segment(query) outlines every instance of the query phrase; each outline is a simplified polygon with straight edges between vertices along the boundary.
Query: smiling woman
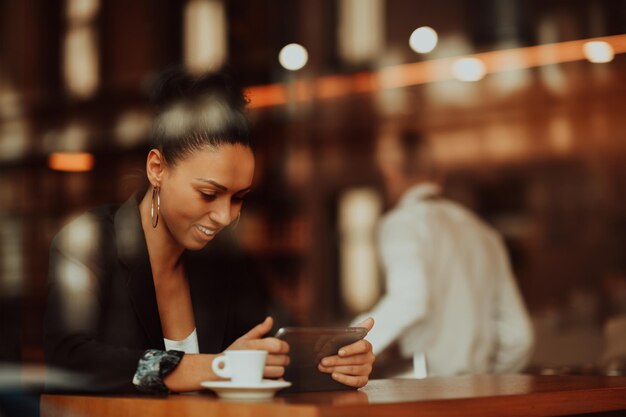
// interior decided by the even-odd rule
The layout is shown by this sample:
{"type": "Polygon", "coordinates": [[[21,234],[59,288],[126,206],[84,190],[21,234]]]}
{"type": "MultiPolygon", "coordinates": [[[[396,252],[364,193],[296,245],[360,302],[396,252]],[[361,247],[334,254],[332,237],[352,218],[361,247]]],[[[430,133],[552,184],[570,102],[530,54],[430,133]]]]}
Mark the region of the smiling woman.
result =
{"type": "Polygon", "coordinates": [[[150,150],[147,161],[147,174],[153,189],[152,193],[147,193],[141,206],[152,207],[153,193],[160,203],[158,214],[167,227],[161,228],[152,228],[152,234],[168,234],[185,249],[196,250],[200,249],[221,230],[239,217],[245,195],[250,190],[254,169],[254,157],[249,147],[238,144],[224,144],[217,147],[208,146],[189,155],[180,163],[175,164],[169,163],[158,149],[150,150]]]}
{"type": "Polygon", "coordinates": [[[245,196],[251,190],[254,168],[254,159],[245,109],[246,99],[230,77],[223,72],[193,77],[179,70],[170,70],[163,73],[154,88],[153,101],[161,108],[152,128],[152,147],[146,158],[147,187],[122,205],[98,208],[79,217],[61,230],[52,243],[49,274],[50,287],[44,334],[46,359],[49,365],[78,373],[84,379],[81,388],[89,390],[162,392],[196,390],[203,380],[218,379],[211,370],[212,358],[227,348],[238,349],[253,347],[269,351],[265,376],[280,377],[287,362],[287,344],[263,336],[273,327],[270,319],[265,320],[265,307],[254,285],[238,281],[250,275],[234,250],[223,250],[225,239],[207,246],[223,230],[239,218],[245,196]],[[253,337],[240,337],[259,323],[263,324],[253,337]]]}
{"type": "MultiPolygon", "coordinates": [[[[220,379],[212,372],[211,361],[225,350],[251,349],[268,351],[263,377],[276,378],[283,376],[289,347],[285,341],[266,336],[273,324],[255,286],[242,280],[249,276],[234,252],[215,244],[224,228],[238,221],[245,196],[251,190],[255,163],[245,111],[246,101],[241,91],[227,75],[219,73],[195,78],[177,69],[163,74],[155,89],[154,99],[161,109],[152,128],[152,147],[146,158],[147,187],[120,206],[108,206],[90,211],[67,225],[55,238],[51,246],[49,273],[49,294],[44,333],[45,358],[49,365],[78,373],[82,377],[80,389],[104,391],[142,391],[152,393],[199,390],[203,381],[220,379]]],[[[342,357],[323,370],[345,385],[362,386],[367,382],[373,360],[370,344],[362,346],[346,346],[342,357]]]]}

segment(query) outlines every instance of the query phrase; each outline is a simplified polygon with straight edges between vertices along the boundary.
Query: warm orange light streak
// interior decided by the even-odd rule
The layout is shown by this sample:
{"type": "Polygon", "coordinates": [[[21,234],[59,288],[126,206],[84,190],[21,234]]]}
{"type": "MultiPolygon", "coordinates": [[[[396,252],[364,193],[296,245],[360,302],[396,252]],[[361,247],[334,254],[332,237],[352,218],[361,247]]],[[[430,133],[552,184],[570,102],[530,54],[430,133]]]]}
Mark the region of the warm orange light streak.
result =
{"type": "Polygon", "coordinates": [[[82,152],[72,153],[56,152],[49,155],[48,161],[48,165],[50,169],[58,171],[71,172],[84,172],[89,171],[93,168],[95,161],[93,154],[82,152]]]}
{"type": "Polygon", "coordinates": [[[350,86],[350,76],[344,75],[336,75],[334,76],[328,76],[319,78],[316,82],[317,97],[321,99],[332,98],[349,94],[353,91],[350,86]]]}
{"type": "Polygon", "coordinates": [[[314,95],[309,82],[304,80],[299,80],[294,83],[295,91],[295,96],[297,101],[307,101],[313,98],[314,95]]]}
{"type": "MultiPolygon", "coordinates": [[[[310,83],[311,90],[302,95],[302,86],[298,87],[299,94],[294,98],[299,101],[310,99],[329,99],[356,93],[365,93],[383,89],[399,88],[453,79],[451,68],[453,63],[461,56],[386,67],[374,72],[348,75],[335,75],[320,77],[310,83]]],[[[463,56],[480,59],[485,65],[487,74],[583,60],[586,60],[583,45],[590,41],[601,41],[609,43],[613,48],[615,54],[626,52],[626,34],[518,48],[480,53],[463,56]]],[[[289,98],[286,85],[279,83],[270,85],[249,87],[246,92],[251,101],[250,108],[260,108],[278,106],[286,104],[289,98]]]]}
{"type": "Polygon", "coordinates": [[[285,84],[269,84],[271,85],[258,86],[247,88],[245,94],[250,99],[249,108],[259,108],[283,105],[287,102],[287,89],[285,84]]]}

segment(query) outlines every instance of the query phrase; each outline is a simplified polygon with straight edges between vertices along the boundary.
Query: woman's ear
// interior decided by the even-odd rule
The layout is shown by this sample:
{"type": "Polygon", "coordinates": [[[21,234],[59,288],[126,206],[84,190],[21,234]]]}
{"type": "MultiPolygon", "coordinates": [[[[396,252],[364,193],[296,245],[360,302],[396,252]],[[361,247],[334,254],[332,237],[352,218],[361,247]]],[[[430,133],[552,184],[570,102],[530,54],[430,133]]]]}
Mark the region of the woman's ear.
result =
{"type": "Polygon", "coordinates": [[[165,166],[165,162],[162,156],[162,153],[157,149],[151,149],[147,157],[146,166],[146,171],[148,179],[150,183],[153,187],[160,187],[165,166]]]}

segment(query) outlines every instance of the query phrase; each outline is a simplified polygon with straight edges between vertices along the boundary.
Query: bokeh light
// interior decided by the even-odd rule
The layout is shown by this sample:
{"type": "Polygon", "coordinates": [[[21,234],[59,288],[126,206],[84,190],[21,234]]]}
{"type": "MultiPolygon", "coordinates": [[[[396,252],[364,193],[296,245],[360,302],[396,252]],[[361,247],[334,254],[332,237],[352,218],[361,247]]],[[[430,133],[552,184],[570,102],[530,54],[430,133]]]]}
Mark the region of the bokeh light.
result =
{"type": "Polygon", "coordinates": [[[608,43],[603,41],[592,41],[586,42],[583,46],[583,51],[586,59],[593,63],[606,63],[612,61],[614,57],[614,50],[612,46],[608,43]]]}
{"type": "Polygon", "coordinates": [[[465,57],[467,58],[461,58],[455,61],[452,65],[452,73],[455,78],[461,81],[472,82],[481,80],[486,75],[486,67],[482,60],[475,58],[465,57]]]}
{"type": "Polygon", "coordinates": [[[418,53],[428,53],[432,51],[436,46],[438,41],[438,36],[436,31],[432,28],[427,26],[423,26],[415,30],[411,35],[409,40],[409,44],[412,50],[418,53]]]}
{"type": "Polygon", "coordinates": [[[288,70],[295,71],[300,69],[304,67],[308,61],[308,53],[306,49],[302,46],[296,43],[291,43],[282,48],[279,54],[279,62],[284,68],[288,70]]]}

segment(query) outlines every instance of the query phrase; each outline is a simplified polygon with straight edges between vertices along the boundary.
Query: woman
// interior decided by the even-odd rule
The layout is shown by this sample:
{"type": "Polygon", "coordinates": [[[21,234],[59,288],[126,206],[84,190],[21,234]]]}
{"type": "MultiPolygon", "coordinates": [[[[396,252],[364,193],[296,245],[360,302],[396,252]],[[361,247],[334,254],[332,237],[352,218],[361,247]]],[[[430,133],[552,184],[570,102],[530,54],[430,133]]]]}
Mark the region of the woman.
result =
{"type": "MultiPolygon", "coordinates": [[[[234,252],[220,249],[218,233],[238,220],[244,200],[252,185],[254,162],[245,110],[246,101],[240,89],[223,73],[194,78],[177,70],[164,74],[156,94],[156,102],[163,108],[155,121],[152,134],[153,146],[147,155],[146,172],[149,185],[145,193],[139,193],[120,207],[109,206],[90,211],[67,225],[55,238],[51,246],[49,299],[44,334],[45,358],[50,365],[79,373],[86,378],[81,384],[88,390],[141,391],[156,393],[179,392],[199,390],[201,381],[219,379],[211,370],[212,360],[226,349],[260,349],[269,351],[263,377],[276,378],[283,376],[289,347],[285,342],[266,335],[273,326],[272,317],[265,317],[253,284],[242,281],[246,274],[234,252]]],[[[340,350],[341,354],[324,359],[319,371],[330,373],[335,380],[349,386],[360,387],[366,384],[374,360],[369,342],[361,341],[340,350]]],[[[374,322],[370,319],[361,324],[369,330],[374,322]]]]}

